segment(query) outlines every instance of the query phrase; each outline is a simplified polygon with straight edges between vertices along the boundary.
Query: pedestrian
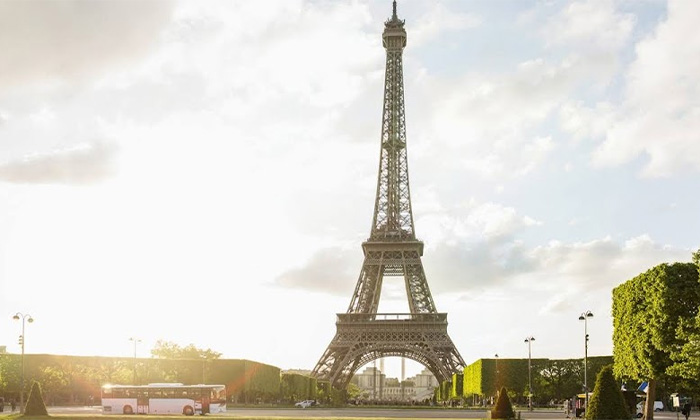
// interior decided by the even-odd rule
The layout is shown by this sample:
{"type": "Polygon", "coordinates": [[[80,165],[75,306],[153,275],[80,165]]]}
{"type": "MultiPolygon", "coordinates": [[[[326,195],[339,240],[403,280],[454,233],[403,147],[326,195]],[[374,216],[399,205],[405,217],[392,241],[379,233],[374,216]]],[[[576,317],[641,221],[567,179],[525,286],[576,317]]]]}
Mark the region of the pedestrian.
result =
{"type": "Polygon", "coordinates": [[[681,411],[683,415],[684,415],[686,420],[688,420],[690,414],[691,408],[691,404],[688,402],[686,402],[683,406],[682,410],[681,411]]]}
{"type": "Polygon", "coordinates": [[[16,403],[15,399],[12,399],[11,402],[11,411],[14,412],[16,408],[16,403]]]}

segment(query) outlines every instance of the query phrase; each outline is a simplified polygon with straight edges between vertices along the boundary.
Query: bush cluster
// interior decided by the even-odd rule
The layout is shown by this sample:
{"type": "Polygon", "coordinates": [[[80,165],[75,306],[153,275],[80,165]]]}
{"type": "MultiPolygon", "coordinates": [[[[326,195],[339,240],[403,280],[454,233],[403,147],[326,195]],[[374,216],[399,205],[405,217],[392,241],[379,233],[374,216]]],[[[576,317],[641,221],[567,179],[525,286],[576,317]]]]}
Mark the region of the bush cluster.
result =
{"type": "Polygon", "coordinates": [[[507,393],[506,387],[502,387],[498,395],[497,401],[495,407],[491,411],[491,419],[511,419],[515,418],[515,414],[511,403],[507,393]]]}
{"type": "Polygon", "coordinates": [[[612,365],[608,365],[601,369],[597,376],[594,391],[588,402],[588,406],[586,409],[585,416],[587,420],[610,419],[630,419],[631,417],[628,411],[626,402],[619,385],[615,380],[613,374],[612,365]]]}
{"type": "Polygon", "coordinates": [[[28,398],[25,409],[25,415],[42,416],[47,416],[48,414],[43,398],[41,388],[39,382],[34,381],[30,390],[28,398]]]}

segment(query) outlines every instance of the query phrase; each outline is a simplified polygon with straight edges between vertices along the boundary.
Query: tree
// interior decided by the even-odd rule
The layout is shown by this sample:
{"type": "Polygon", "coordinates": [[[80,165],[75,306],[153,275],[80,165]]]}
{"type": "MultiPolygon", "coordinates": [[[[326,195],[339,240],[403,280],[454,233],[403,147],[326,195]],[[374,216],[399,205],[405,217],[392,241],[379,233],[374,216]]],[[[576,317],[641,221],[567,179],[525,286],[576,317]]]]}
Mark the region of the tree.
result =
{"type": "Polygon", "coordinates": [[[41,369],[41,375],[44,391],[50,404],[53,405],[55,402],[55,395],[68,390],[69,380],[65,371],[56,366],[46,366],[41,369]]]}
{"type": "Polygon", "coordinates": [[[38,381],[34,381],[30,390],[25,410],[25,416],[47,416],[48,414],[45,404],[43,400],[41,389],[38,381]]]}
{"type": "Polygon", "coordinates": [[[20,358],[15,355],[5,354],[0,357],[0,387],[5,393],[10,392],[19,392],[21,377],[21,365],[20,358]]]}
{"type": "MultiPolygon", "coordinates": [[[[540,390],[538,396],[542,401],[557,400],[563,400],[570,397],[575,394],[581,389],[583,364],[581,359],[563,359],[561,360],[548,360],[542,364],[542,367],[533,373],[533,380],[537,385],[540,390]]],[[[608,363],[612,362],[611,357],[608,363]]]]}
{"type": "Polygon", "coordinates": [[[511,419],[515,418],[515,414],[506,388],[502,387],[498,395],[497,401],[495,407],[491,411],[491,419],[511,419]]]}
{"type": "MultiPolygon", "coordinates": [[[[691,321],[682,320],[678,328],[678,335],[684,342],[678,349],[671,354],[671,358],[675,363],[669,367],[669,373],[688,380],[688,391],[695,393],[700,392],[697,379],[700,375],[700,311],[697,316],[691,321]]],[[[693,253],[692,259],[698,271],[698,279],[700,282],[700,249],[693,253]]]]}
{"type": "Polygon", "coordinates": [[[686,325],[696,317],[700,303],[700,289],[697,266],[691,263],[676,263],[672,264],[660,264],[613,289],[613,338],[614,374],[618,377],[650,382],[645,413],[648,419],[653,419],[653,401],[655,400],[656,382],[669,374],[668,369],[672,364],[671,354],[684,345],[684,340],[676,333],[679,326],[686,325]]]}
{"type": "Polygon", "coordinates": [[[627,405],[619,386],[613,375],[612,366],[609,365],[600,370],[597,376],[595,385],[592,396],[591,396],[586,409],[585,416],[587,420],[610,419],[614,420],[619,419],[629,419],[630,415],[627,409],[627,405]]]}
{"type": "Polygon", "coordinates": [[[158,340],[151,351],[151,355],[156,358],[169,359],[205,359],[209,360],[214,359],[220,359],[221,353],[209,349],[203,350],[198,348],[192,344],[183,347],[173,342],[158,340]]]}

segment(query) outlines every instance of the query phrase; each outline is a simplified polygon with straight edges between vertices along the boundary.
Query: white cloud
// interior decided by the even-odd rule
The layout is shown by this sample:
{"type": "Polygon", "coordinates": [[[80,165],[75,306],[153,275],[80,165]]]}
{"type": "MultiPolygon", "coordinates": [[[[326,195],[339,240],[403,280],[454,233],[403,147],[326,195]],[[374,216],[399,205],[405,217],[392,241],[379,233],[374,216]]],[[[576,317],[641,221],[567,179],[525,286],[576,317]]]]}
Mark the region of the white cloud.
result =
{"type": "Polygon", "coordinates": [[[443,3],[431,4],[427,12],[419,17],[415,22],[411,24],[408,42],[413,46],[419,46],[424,45],[437,38],[445,33],[454,32],[477,27],[482,23],[482,19],[476,15],[449,10],[443,3]]]}
{"type": "Polygon", "coordinates": [[[658,264],[666,262],[689,261],[691,251],[655,243],[647,234],[625,240],[621,243],[608,237],[587,242],[566,243],[555,240],[546,245],[534,248],[528,255],[535,264],[532,272],[516,276],[516,280],[548,295],[551,302],[544,309],[557,307],[561,301],[574,302],[579,294],[609,294],[614,287],[658,264]]]}
{"type": "Polygon", "coordinates": [[[700,171],[700,80],[697,76],[700,72],[700,32],[696,30],[696,17],[700,12],[700,3],[687,1],[669,1],[667,19],[658,25],[655,32],[636,45],[636,58],[627,71],[624,101],[613,122],[606,131],[604,141],[593,154],[594,163],[607,166],[621,165],[639,156],[648,158],[643,173],[647,176],[667,176],[690,170],[700,171]]]}
{"type": "Polygon", "coordinates": [[[461,157],[461,163],[466,170],[491,179],[506,179],[527,174],[547,160],[557,144],[550,134],[539,134],[544,123],[559,106],[568,100],[568,96],[585,76],[586,69],[566,60],[554,65],[541,58],[520,63],[513,73],[504,75],[468,74],[458,80],[441,80],[426,78],[409,85],[409,89],[418,91],[417,109],[411,113],[424,116],[417,139],[439,144],[461,157]]]}
{"type": "Polygon", "coordinates": [[[346,249],[338,247],[327,248],[319,250],[303,267],[287,271],[279,276],[274,282],[283,287],[311,290],[333,294],[346,297],[350,297],[355,284],[353,280],[361,270],[361,253],[359,246],[352,249],[346,249]]]}
{"type": "Polygon", "coordinates": [[[609,128],[614,121],[614,114],[615,110],[612,104],[605,102],[598,102],[593,109],[581,103],[569,103],[562,104],[562,106],[559,111],[559,117],[560,125],[564,130],[573,135],[574,140],[597,138],[604,134],[609,128]]]}
{"type": "MultiPolygon", "coordinates": [[[[491,202],[483,203],[470,202],[450,209],[444,209],[440,203],[420,209],[422,215],[416,219],[419,238],[426,243],[427,266],[426,270],[442,280],[436,281],[436,290],[441,291],[475,287],[484,279],[494,280],[529,263],[522,258],[523,245],[513,239],[516,234],[529,227],[541,224],[530,217],[518,215],[515,209],[491,202]]],[[[299,287],[319,291],[342,294],[348,294],[350,285],[354,285],[355,278],[361,267],[360,240],[354,243],[341,246],[322,247],[301,267],[289,270],[278,277],[276,283],[286,287],[299,287]]]]}
{"type": "Polygon", "coordinates": [[[93,2],[69,1],[34,1],[28,2],[16,1],[0,2],[0,58],[0,93],[17,83],[39,82],[44,83],[65,79],[74,81],[92,72],[103,70],[109,66],[125,66],[129,61],[142,56],[157,44],[160,31],[169,20],[173,2],[161,1],[135,3],[111,0],[93,2]]]}
{"type": "Polygon", "coordinates": [[[630,36],[635,23],[635,17],[631,14],[623,14],[615,10],[615,2],[611,0],[586,0],[571,3],[556,15],[550,18],[542,31],[547,42],[553,45],[560,45],[575,46],[579,49],[606,50],[616,50],[624,46],[630,36]]]}
{"type": "Polygon", "coordinates": [[[49,154],[30,156],[18,161],[0,163],[0,180],[16,183],[36,183],[89,184],[101,181],[112,176],[116,170],[115,155],[118,147],[113,143],[97,141],[97,142],[84,143],[66,150],[59,150],[49,154]]]}

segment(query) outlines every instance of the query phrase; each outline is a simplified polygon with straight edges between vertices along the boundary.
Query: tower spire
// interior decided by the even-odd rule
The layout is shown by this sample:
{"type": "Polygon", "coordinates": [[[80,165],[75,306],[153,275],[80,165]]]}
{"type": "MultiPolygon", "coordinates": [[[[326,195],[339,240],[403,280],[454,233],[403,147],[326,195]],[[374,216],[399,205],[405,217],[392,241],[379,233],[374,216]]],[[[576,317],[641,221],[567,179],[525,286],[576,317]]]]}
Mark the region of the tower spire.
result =
{"type": "Polygon", "coordinates": [[[390,26],[403,28],[405,21],[399,19],[397,15],[397,4],[396,0],[394,0],[393,3],[393,9],[391,18],[386,21],[385,24],[386,27],[390,27],[390,26]]]}

